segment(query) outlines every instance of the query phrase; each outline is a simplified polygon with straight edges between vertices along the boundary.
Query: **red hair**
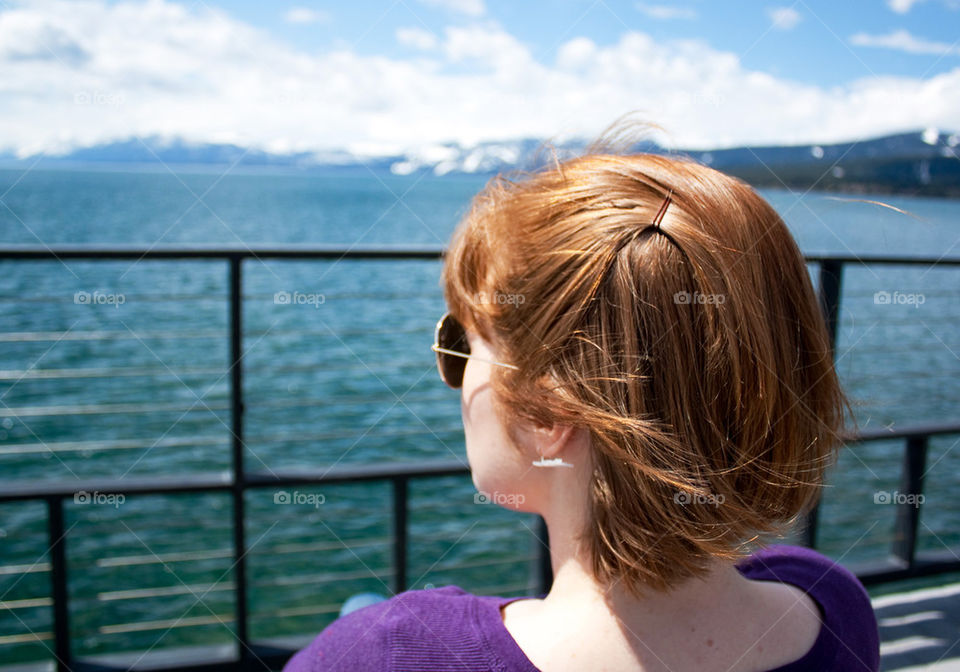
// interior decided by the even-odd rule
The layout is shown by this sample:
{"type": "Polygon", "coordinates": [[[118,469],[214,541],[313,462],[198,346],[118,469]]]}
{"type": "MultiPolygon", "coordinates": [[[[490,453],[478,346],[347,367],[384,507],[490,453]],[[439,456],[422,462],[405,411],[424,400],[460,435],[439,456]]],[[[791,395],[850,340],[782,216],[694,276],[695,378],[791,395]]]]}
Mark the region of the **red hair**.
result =
{"type": "Polygon", "coordinates": [[[743,557],[761,533],[774,531],[810,508],[818,496],[826,466],[834,460],[847,403],[834,368],[828,336],[803,257],[779,214],[746,183],[693,161],[652,154],[619,155],[593,153],[510,179],[498,175],[475,197],[448,250],[442,279],[451,314],[486,338],[518,371],[497,367],[491,378],[498,410],[507,426],[522,419],[546,425],[562,422],[590,430],[594,476],[589,494],[590,524],[583,532],[596,578],[605,584],[621,579],[636,595],[644,585],[661,590],[705,571],[708,559],[743,557]],[[650,224],[669,193],[672,197],[658,230],[650,224]],[[497,295],[523,299],[510,301],[476,300],[497,295]]]}

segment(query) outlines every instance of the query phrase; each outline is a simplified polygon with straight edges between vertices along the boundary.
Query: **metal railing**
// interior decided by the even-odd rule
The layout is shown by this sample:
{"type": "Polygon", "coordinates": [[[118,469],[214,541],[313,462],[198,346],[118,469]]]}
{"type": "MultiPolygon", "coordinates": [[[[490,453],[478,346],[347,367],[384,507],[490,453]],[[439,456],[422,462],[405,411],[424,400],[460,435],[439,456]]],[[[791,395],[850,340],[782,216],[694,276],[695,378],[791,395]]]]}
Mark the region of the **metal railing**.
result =
{"type": "MultiPolygon", "coordinates": [[[[246,470],[244,463],[242,261],[252,259],[342,259],[439,260],[443,254],[441,249],[376,248],[363,249],[279,247],[222,249],[201,247],[153,248],[82,247],[30,248],[7,247],[0,250],[0,260],[113,260],[204,259],[228,262],[228,324],[232,463],[229,474],[193,474],[171,477],[78,480],[69,484],[21,481],[0,483],[0,503],[26,500],[45,501],[47,509],[47,533],[50,553],[54,651],[58,671],[128,669],[78,659],[72,652],[70,638],[67,554],[64,519],[64,501],[79,491],[133,495],[225,492],[232,496],[233,588],[236,606],[235,636],[239,646],[235,658],[210,662],[176,662],[152,669],[179,670],[258,670],[279,668],[294,651],[250,639],[248,612],[244,492],[257,488],[389,481],[392,487],[392,539],[393,591],[407,590],[408,522],[408,482],[413,479],[469,474],[468,468],[458,461],[342,467],[311,471],[274,470],[270,473],[246,470]]],[[[897,507],[896,532],[889,560],[853,568],[864,583],[873,584],[960,570],[960,550],[917,553],[918,506],[903,503],[897,507]]],[[[819,296],[833,344],[836,339],[844,265],[960,265],[960,259],[908,258],[877,256],[811,255],[805,260],[819,265],[819,296]]],[[[904,443],[901,493],[922,494],[928,443],[931,436],[960,433],[959,423],[860,433],[848,439],[851,444],[880,440],[902,439],[904,443]]],[[[540,537],[539,586],[544,593],[552,582],[545,529],[541,521],[536,534],[540,537]]],[[[819,507],[809,514],[802,538],[808,546],[816,547],[819,507]]]]}

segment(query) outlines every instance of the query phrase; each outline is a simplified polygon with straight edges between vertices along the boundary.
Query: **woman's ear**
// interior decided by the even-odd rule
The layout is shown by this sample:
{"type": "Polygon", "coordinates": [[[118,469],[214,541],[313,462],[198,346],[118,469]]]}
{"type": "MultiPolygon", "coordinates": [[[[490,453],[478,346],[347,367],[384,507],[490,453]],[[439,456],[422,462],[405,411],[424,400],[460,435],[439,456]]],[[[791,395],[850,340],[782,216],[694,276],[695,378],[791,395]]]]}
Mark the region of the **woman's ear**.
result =
{"type": "Polygon", "coordinates": [[[571,425],[557,423],[550,426],[534,425],[531,431],[531,438],[538,454],[548,459],[561,457],[579,436],[578,428],[571,425]]]}

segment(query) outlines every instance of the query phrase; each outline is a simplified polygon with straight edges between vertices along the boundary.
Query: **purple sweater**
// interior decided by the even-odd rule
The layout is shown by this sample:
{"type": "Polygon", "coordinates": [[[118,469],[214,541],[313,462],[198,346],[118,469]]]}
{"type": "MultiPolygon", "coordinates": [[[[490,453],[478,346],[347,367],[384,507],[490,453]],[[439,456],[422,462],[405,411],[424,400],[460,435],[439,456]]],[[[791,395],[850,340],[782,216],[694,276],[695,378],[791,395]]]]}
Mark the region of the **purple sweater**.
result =
{"type": "MultiPolygon", "coordinates": [[[[437,589],[404,592],[388,600],[354,611],[332,623],[305,648],[294,655],[284,668],[284,672],[453,671],[539,672],[512,638],[502,621],[500,606],[520,598],[474,596],[453,585],[437,589]]],[[[876,672],[879,667],[879,644],[878,627],[866,590],[852,573],[819,553],[800,547],[775,545],[754,554],[736,566],[743,576],[753,580],[774,580],[794,585],[808,593],[821,609],[822,627],[814,645],[801,659],[777,668],[774,672],[876,672]]]]}

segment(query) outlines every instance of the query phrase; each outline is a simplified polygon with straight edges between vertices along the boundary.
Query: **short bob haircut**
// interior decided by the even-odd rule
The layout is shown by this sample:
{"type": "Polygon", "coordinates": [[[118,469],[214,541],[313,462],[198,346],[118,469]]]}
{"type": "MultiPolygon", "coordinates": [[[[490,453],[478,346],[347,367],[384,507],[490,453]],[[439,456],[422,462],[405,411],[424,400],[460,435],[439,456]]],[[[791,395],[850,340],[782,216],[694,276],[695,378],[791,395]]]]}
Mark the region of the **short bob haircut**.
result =
{"type": "Polygon", "coordinates": [[[581,539],[590,553],[594,577],[605,586],[620,580],[637,597],[647,588],[666,590],[685,579],[705,574],[710,559],[738,560],[795,521],[816,503],[826,467],[835,460],[848,403],[836,376],[828,334],[804,259],[779,214],[746,183],[693,161],[675,156],[597,152],[595,142],[584,155],[507,177],[498,174],[474,198],[447,251],[442,281],[449,312],[492,344],[501,359],[518,365],[518,371],[493,366],[491,381],[497,414],[509,430],[518,419],[543,425],[563,423],[590,430],[593,474],[589,497],[590,522],[581,539]],[[658,230],[651,223],[668,194],[672,200],[658,230]]]}

